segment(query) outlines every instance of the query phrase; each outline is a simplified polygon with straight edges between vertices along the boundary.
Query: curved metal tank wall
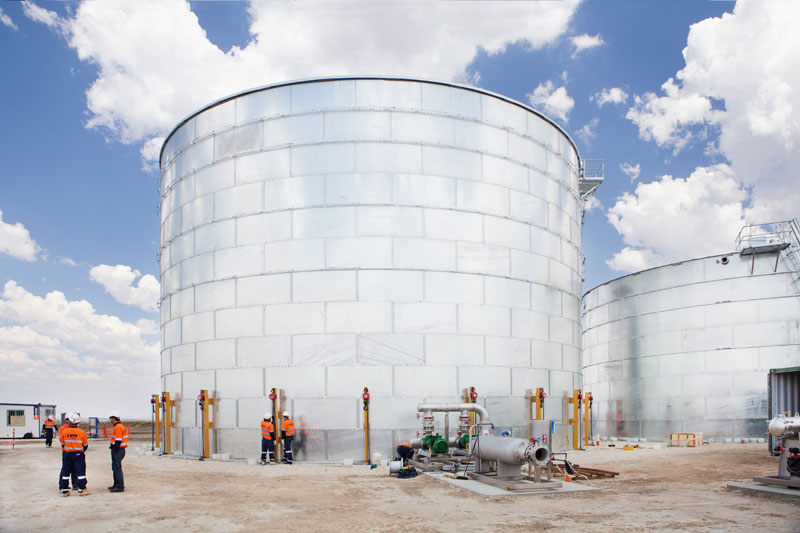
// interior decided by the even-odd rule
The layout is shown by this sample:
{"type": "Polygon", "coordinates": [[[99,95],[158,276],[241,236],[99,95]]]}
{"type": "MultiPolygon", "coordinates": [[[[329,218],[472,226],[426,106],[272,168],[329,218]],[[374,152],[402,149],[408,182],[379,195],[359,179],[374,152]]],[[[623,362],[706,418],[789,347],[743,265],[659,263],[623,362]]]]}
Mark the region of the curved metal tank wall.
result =
{"type": "MultiPolygon", "coordinates": [[[[421,401],[458,402],[465,387],[474,386],[496,423],[523,433],[528,411],[525,390],[542,386],[549,392],[548,416],[561,419],[563,393],[580,386],[580,245],[579,158],[573,143],[560,128],[522,104],[474,88],[417,80],[352,78],[292,82],[244,92],[207,106],[181,123],[166,140],[161,161],[162,378],[164,390],[178,396],[178,448],[189,454],[200,454],[200,414],[195,398],[206,387],[217,400],[211,451],[255,458],[260,451],[259,422],[271,404],[266,397],[271,387],[283,388],[295,422],[303,421],[309,433],[299,459],[363,458],[361,392],[368,385],[372,396],[370,413],[372,449],[388,456],[394,442],[411,437],[421,427],[414,408],[421,401]]],[[[457,429],[457,412],[449,425],[457,429]]]]}
{"type": "Polygon", "coordinates": [[[599,435],[667,439],[672,432],[703,432],[705,438],[765,437],[767,412],[767,370],[800,365],[800,295],[796,287],[797,274],[783,255],[777,262],[775,253],[747,257],[734,253],[669,265],[622,277],[590,290],[584,297],[583,372],[585,387],[595,397],[594,429],[599,435]]]}

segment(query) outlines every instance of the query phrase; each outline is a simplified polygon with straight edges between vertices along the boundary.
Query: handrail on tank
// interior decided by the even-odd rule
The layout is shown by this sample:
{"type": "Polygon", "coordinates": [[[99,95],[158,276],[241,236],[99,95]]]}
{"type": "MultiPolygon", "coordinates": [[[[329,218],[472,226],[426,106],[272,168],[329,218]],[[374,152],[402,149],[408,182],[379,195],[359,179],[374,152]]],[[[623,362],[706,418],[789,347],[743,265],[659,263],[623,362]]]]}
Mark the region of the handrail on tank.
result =
{"type": "Polygon", "coordinates": [[[779,244],[787,244],[795,248],[800,247],[800,229],[796,218],[786,221],[781,221],[758,224],[752,224],[743,226],[737,235],[735,242],[737,252],[754,246],[759,246],[779,244]]]}

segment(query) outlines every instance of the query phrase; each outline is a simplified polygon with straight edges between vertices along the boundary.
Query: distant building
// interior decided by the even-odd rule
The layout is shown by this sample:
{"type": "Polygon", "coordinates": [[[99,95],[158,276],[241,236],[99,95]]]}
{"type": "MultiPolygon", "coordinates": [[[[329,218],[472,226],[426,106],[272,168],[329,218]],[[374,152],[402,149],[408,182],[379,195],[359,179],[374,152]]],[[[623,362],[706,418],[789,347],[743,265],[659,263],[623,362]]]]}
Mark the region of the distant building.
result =
{"type": "Polygon", "coordinates": [[[26,433],[30,433],[35,437],[39,437],[42,431],[42,425],[44,420],[49,416],[54,416],[55,420],[56,404],[32,404],[10,403],[0,403],[0,411],[3,415],[0,419],[0,438],[10,438],[14,436],[21,439],[26,433]]]}

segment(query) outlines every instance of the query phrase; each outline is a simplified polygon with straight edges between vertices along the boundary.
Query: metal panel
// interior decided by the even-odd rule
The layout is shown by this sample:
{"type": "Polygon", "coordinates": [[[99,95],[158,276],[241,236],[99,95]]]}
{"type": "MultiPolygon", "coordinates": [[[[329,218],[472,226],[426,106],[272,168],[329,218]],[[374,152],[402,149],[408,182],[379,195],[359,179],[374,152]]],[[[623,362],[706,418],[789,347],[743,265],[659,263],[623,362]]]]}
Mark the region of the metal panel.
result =
{"type": "Polygon", "coordinates": [[[481,97],[482,119],[487,122],[501,125],[523,133],[527,131],[527,116],[529,113],[517,106],[491,96],[483,94],[481,97]]]}
{"type": "MultiPolygon", "coordinates": [[[[238,427],[250,429],[260,429],[260,423],[266,413],[271,412],[271,401],[266,398],[243,398],[238,400],[238,427]]],[[[257,443],[260,439],[260,433],[254,435],[257,443]]],[[[258,451],[260,453],[260,441],[258,451]]]]}
{"type": "Polygon", "coordinates": [[[462,180],[457,181],[457,206],[463,209],[501,216],[507,216],[509,213],[509,193],[508,189],[489,184],[462,180]]]}
{"type": "Polygon", "coordinates": [[[481,108],[481,94],[468,91],[454,91],[447,87],[434,84],[425,84],[421,84],[422,100],[422,109],[425,111],[431,111],[450,115],[459,116],[476,119],[480,119],[482,115],[481,108]]]}
{"type": "Polygon", "coordinates": [[[299,210],[293,211],[292,228],[294,239],[302,239],[328,237],[343,237],[355,235],[355,209],[351,207],[330,207],[299,210]]]}
{"type": "Polygon", "coordinates": [[[298,367],[279,367],[269,368],[265,370],[267,388],[275,387],[284,389],[287,396],[291,398],[304,397],[319,397],[324,395],[325,387],[325,367],[320,366],[310,367],[298,367]]]}
{"type": "Polygon", "coordinates": [[[529,188],[528,169],[525,167],[505,159],[484,155],[482,159],[483,161],[483,181],[523,192],[527,194],[529,188]]]}
{"type": "Polygon", "coordinates": [[[256,397],[265,395],[264,386],[264,371],[259,368],[243,368],[241,369],[221,369],[216,371],[216,395],[221,398],[256,397]]]}
{"type": "Polygon", "coordinates": [[[291,171],[294,176],[326,173],[349,172],[355,172],[355,144],[350,143],[346,144],[325,144],[294,147],[291,152],[291,171]]]}
{"type": "Polygon", "coordinates": [[[164,334],[163,347],[171,347],[181,343],[181,319],[177,319],[165,323],[163,327],[164,334]]]}
{"type": "Polygon", "coordinates": [[[277,275],[269,275],[240,278],[236,280],[236,301],[238,306],[246,306],[263,304],[284,303],[289,303],[291,296],[291,279],[289,274],[279,274],[277,275]]]}
{"type": "Polygon", "coordinates": [[[214,312],[206,312],[204,313],[197,313],[185,316],[182,320],[182,327],[184,331],[182,337],[182,342],[194,342],[206,340],[210,340],[214,338],[214,312]]]}
{"type": "Polygon", "coordinates": [[[240,308],[217,310],[215,317],[215,333],[217,338],[226,338],[246,336],[261,336],[264,332],[264,309],[261,307],[244,307],[240,308]]]}
{"type": "Polygon", "coordinates": [[[195,370],[195,346],[192,344],[186,344],[173,347],[170,351],[171,363],[171,370],[174,372],[183,372],[191,370],[195,370]]]}
{"type": "Polygon", "coordinates": [[[420,109],[422,93],[420,85],[416,82],[373,80],[356,80],[356,107],[373,108],[414,109],[420,109]]]}
{"type": "Polygon", "coordinates": [[[227,339],[225,340],[217,340],[205,342],[198,342],[196,345],[196,363],[197,369],[207,369],[232,368],[236,366],[235,361],[235,343],[235,339],[227,339]]]}
{"type": "Polygon", "coordinates": [[[549,371],[544,369],[513,368],[511,371],[511,377],[512,385],[511,394],[514,396],[525,396],[528,390],[535,391],[539,387],[545,388],[546,394],[551,395],[550,390],[546,390],[549,386],[549,371]]]}
{"type": "Polygon", "coordinates": [[[214,212],[213,195],[209,195],[201,197],[184,205],[181,211],[182,226],[182,230],[185,231],[210,222],[213,220],[214,212]]]}
{"type": "Polygon", "coordinates": [[[543,170],[547,168],[547,153],[544,147],[537,143],[526,138],[513,134],[509,134],[509,156],[513,159],[520,162],[537,168],[543,170]]]}
{"type": "Polygon", "coordinates": [[[230,278],[236,275],[247,276],[264,273],[264,247],[261,245],[251,245],[215,251],[214,256],[215,278],[218,279],[230,278]]]}
{"type": "Polygon", "coordinates": [[[401,397],[446,396],[458,393],[457,384],[457,373],[455,367],[428,367],[406,366],[396,366],[394,377],[394,386],[395,396],[401,397]]]}
{"type": "Polygon", "coordinates": [[[264,368],[276,366],[286,366],[290,364],[291,356],[291,344],[289,336],[271,336],[267,337],[243,337],[236,339],[236,367],[243,368],[264,368]]]}
{"type": "Polygon", "coordinates": [[[505,307],[493,307],[481,305],[462,304],[458,306],[458,329],[461,334],[471,334],[505,336],[509,336],[511,327],[509,309],[505,307]]]}
{"type": "Polygon", "coordinates": [[[235,161],[233,160],[219,162],[197,171],[195,175],[195,194],[199,197],[230,187],[234,186],[235,168],[235,161]]]}
{"type": "Polygon", "coordinates": [[[424,276],[425,282],[425,300],[431,302],[460,303],[484,303],[484,280],[489,279],[482,276],[470,274],[462,274],[447,272],[425,272],[424,276]]]}
{"type": "Polygon", "coordinates": [[[341,174],[329,175],[325,177],[325,199],[327,205],[344,204],[389,204],[391,196],[391,174],[380,174],[370,173],[368,174],[341,174]]]}
{"type": "MultiPolygon", "coordinates": [[[[545,257],[535,254],[523,251],[515,250],[510,250],[511,270],[511,276],[515,278],[519,278],[538,283],[546,284],[549,276],[548,271],[548,261],[545,257]]],[[[536,306],[536,295],[532,293],[532,303],[536,306]]]]}
{"type": "Polygon", "coordinates": [[[460,366],[458,375],[459,383],[459,390],[472,386],[476,387],[482,397],[497,396],[506,396],[510,395],[511,389],[511,369],[506,367],[476,366],[460,366]]]}
{"type": "Polygon", "coordinates": [[[484,350],[484,340],[483,336],[465,335],[426,334],[425,339],[425,364],[432,366],[479,365],[485,364],[484,350]]]}
{"type": "Polygon", "coordinates": [[[457,324],[456,305],[452,304],[418,303],[405,303],[399,302],[394,304],[394,331],[401,332],[456,333],[457,324]]]}
{"type": "Polygon", "coordinates": [[[391,118],[391,138],[397,141],[406,142],[436,144],[447,144],[452,145],[455,141],[454,118],[431,115],[425,115],[418,113],[404,113],[394,112],[391,118]]]}
{"type": "Polygon", "coordinates": [[[339,397],[344,398],[359,399],[364,387],[368,387],[370,392],[371,400],[381,396],[392,396],[392,368],[388,366],[384,367],[368,366],[332,366],[328,368],[327,381],[327,397],[339,397]]]}
{"type": "Polygon", "coordinates": [[[359,412],[358,401],[355,397],[350,399],[336,399],[332,398],[320,399],[294,399],[293,406],[297,417],[300,412],[304,415],[308,424],[312,427],[323,430],[344,429],[357,429],[357,419],[359,412]]]}
{"type": "Polygon", "coordinates": [[[358,272],[358,299],[362,301],[423,301],[423,273],[416,271],[370,270],[363,270],[358,272]]]}
{"type": "Polygon", "coordinates": [[[296,113],[326,109],[332,109],[351,108],[355,106],[355,80],[331,80],[314,83],[291,85],[291,110],[296,113]]]}
{"type": "Polygon", "coordinates": [[[264,184],[264,206],[266,210],[287,209],[320,206],[324,204],[324,188],[322,176],[303,176],[270,181],[264,184]]]}
{"type": "Polygon", "coordinates": [[[358,363],[365,364],[393,365],[400,364],[422,364],[424,359],[424,344],[423,335],[419,334],[360,334],[358,338],[358,363]]]}
{"type": "Polygon", "coordinates": [[[195,118],[195,138],[201,138],[215,131],[231,127],[235,121],[235,106],[236,102],[233,99],[210,108],[195,118]]]}
{"type": "Polygon", "coordinates": [[[324,313],[324,304],[320,303],[268,305],[264,307],[264,334],[271,335],[278,335],[308,333],[323,333],[325,320],[324,313]]]}
{"type": "Polygon", "coordinates": [[[244,126],[223,132],[215,137],[214,153],[215,159],[219,159],[234,155],[243,152],[248,152],[259,149],[264,147],[263,125],[260,123],[251,123],[244,126]]]}
{"type": "Polygon", "coordinates": [[[456,247],[455,243],[450,242],[408,238],[395,238],[393,254],[395,268],[404,269],[439,270],[455,270],[456,258],[456,247]]]}
{"type": "Polygon", "coordinates": [[[370,400],[370,426],[374,429],[415,429],[419,427],[419,421],[416,416],[417,414],[415,401],[422,402],[422,397],[417,399],[411,398],[386,398],[372,397],[370,400]]]}
{"type": "Polygon", "coordinates": [[[244,95],[236,99],[236,122],[240,123],[286,113],[290,110],[291,100],[291,87],[278,87],[267,91],[262,91],[244,95]]]}
{"type": "Polygon", "coordinates": [[[324,268],[324,240],[317,240],[310,239],[306,240],[289,241],[266,244],[265,249],[265,272],[280,272],[300,270],[311,270],[324,268]]]}
{"type": "Polygon", "coordinates": [[[387,237],[360,237],[352,238],[328,239],[326,245],[326,265],[330,268],[390,268],[392,264],[392,239],[387,237]]]}
{"type": "Polygon", "coordinates": [[[495,217],[488,216],[484,217],[485,237],[485,243],[525,250],[530,250],[531,233],[529,225],[514,221],[495,217]]]}
{"type": "Polygon", "coordinates": [[[531,340],[531,366],[535,368],[539,368],[562,369],[562,346],[557,343],[541,340],[531,340]]]}
{"type": "MultiPolygon", "coordinates": [[[[546,227],[548,214],[546,201],[538,197],[512,190],[510,193],[510,216],[515,219],[521,220],[527,223],[542,227],[546,227]]],[[[534,227],[532,231],[538,231],[534,227]]]]}
{"type": "Polygon", "coordinates": [[[355,152],[356,170],[360,172],[378,172],[385,171],[388,167],[404,173],[417,173],[422,171],[422,152],[419,146],[408,144],[380,143],[369,143],[363,142],[357,144],[355,152]]]}
{"type": "Polygon", "coordinates": [[[292,301],[297,302],[318,302],[344,300],[351,301],[356,299],[356,273],[352,271],[319,271],[296,273],[292,275],[292,301]]]}
{"type": "Polygon", "coordinates": [[[356,335],[295,335],[292,339],[292,365],[307,366],[347,364],[353,364],[356,360],[356,335]]]}
{"type": "Polygon", "coordinates": [[[357,221],[357,231],[359,235],[377,235],[419,237],[423,236],[423,210],[418,208],[404,207],[358,207],[356,211],[357,221]]]}
{"type": "Polygon", "coordinates": [[[549,340],[549,320],[550,316],[544,313],[533,311],[518,309],[512,309],[511,318],[511,336],[543,340],[549,340]]]}
{"type": "Polygon", "coordinates": [[[253,183],[222,190],[215,193],[215,218],[219,219],[257,212],[263,208],[263,186],[259,183],[253,183]]]}
{"type": "Polygon", "coordinates": [[[194,311],[194,289],[192,288],[187,289],[175,292],[171,297],[171,312],[172,310],[171,318],[175,318],[189,314],[194,311]]]}
{"type": "Polygon", "coordinates": [[[236,225],[236,238],[237,244],[241,245],[286,240],[290,239],[291,227],[291,212],[285,212],[271,213],[240,217],[235,221],[236,225]]]}
{"type": "Polygon", "coordinates": [[[479,242],[483,242],[483,218],[480,214],[462,212],[449,210],[425,210],[424,214],[425,218],[425,222],[426,236],[430,238],[479,242]]]}
{"type": "Polygon", "coordinates": [[[292,155],[288,149],[275,150],[268,151],[237,157],[235,163],[235,180],[237,184],[249,183],[286,177],[290,176],[290,169],[294,170],[290,162],[290,158],[292,155]]]}
{"type": "Polygon", "coordinates": [[[425,173],[439,176],[456,177],[467,180],[480,180],[482,175],[482,165],[480,153],[457,149],[429,146],[423,146],[421,154],[422,160],[422,169],[425,173]]]}
{"type": "MultiPolygon", "coordinates": [[[[197,228],[194,233],[195,237],[195,254],[200,254],[234,246],[235,242],[235,220],[225,220],[202,226],[197,228]]],[[[209,261],[212,256],[208,254],[209,261]]]]}
{"type": "Polygon", "coordinates": [[[405,175],[401,174],[392,176],[392,198],[397,205],[412,205],[436,207],[454,207],[456,203],[455,188],[455,179],[431,176],[405,175]]]}
{"type": "Polygon", "coordinates": [[[473,150],[491,153],[503,156],[507,156],[509,151],[508,146],[508,132],[502,129],[473,121],[468,121],[456,120],[454,125],[455,133],[455,143],[460,146],[473,150]]]}
{"type": "Polygon", "coordinates": [[[322,114],[305,115],[282,117],[263,122],[263,137],[265,146],[280,146],[290,144],[311,143],[323,141],[324,135],[324,118],[322,114]]]}
{"type": "Polygon", "coordinates": [[[328,302],[326,313],[326,330],[330,332],[344,332],[373,333],[388,332],[392,331],[392,304],[387,302],[328,302]]]}
{"type": "Polygon", "coordinates": [[[466,272],[475,272],[484,274],[506,276],[510,274],[510,250],[504,247],[458,242],[458,270],[466,272]]]}

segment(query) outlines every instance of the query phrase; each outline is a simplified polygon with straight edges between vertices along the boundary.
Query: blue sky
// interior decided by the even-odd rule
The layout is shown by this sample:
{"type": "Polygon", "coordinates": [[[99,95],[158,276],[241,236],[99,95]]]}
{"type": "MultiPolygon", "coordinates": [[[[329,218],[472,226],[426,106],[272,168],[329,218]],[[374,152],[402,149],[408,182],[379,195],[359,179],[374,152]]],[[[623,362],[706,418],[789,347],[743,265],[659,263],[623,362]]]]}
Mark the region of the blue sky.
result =
{"type": "Polygon", "coordinates": [[[324,75],[401,75],[470,83],[529,104],[556,120],[573,137],[584,159],[605,159],[606,180],[587,207],[584,229],[585,290],[626,273],[662,264],[731,250],[741,224],[798,217],[796,165],[800,148],[799,39],[794,34],[800,3],[784,0],[705,1],[577,0],[530,2],[242,2],[144,0],[97,2],[64,1],[0,2],[0,57],[4,81],[0,86],[0,285],[0,387],[3,401],[46,402],[93,415],[110,406],[144,417],[149,412],[141,399],[158,390],[158,313],[153,311],[158,292],[157,152],[162,137],[188,113],[229,93],[284,80],[324,75]],[[139,371],[129,372],[131,359],[139,371]]]}

